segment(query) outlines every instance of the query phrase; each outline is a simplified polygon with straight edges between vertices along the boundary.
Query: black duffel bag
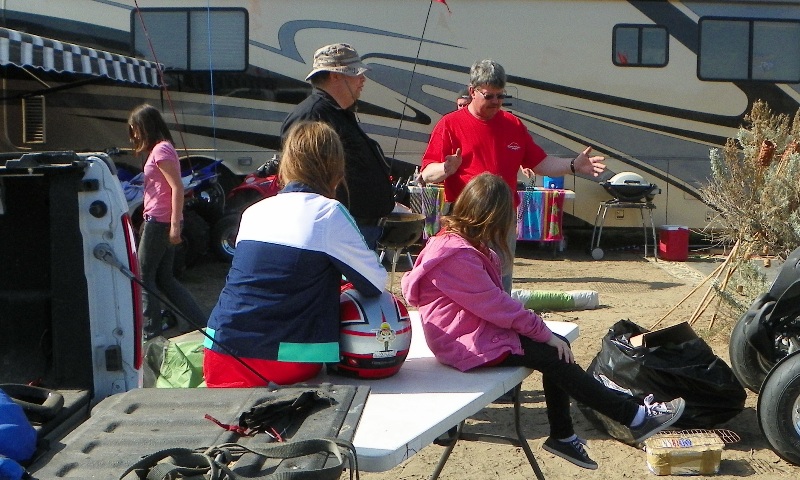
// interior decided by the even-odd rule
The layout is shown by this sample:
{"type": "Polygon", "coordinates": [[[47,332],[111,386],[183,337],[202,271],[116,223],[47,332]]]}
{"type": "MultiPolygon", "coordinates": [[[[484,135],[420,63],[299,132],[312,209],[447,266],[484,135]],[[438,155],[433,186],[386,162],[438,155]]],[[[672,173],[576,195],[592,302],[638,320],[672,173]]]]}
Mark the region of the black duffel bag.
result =
{"type": "MultiPolygon", "coordinates": [[[[630,338],[648,331],[628,320],[619,320],[603,338],[601,349],[586,371],[610,387],[625,391],[641,399],[652,393],[657,401],[667,401],[680,396],[686,401],[686,410],[674,426],[680,428],[710,428],[731,419],[743,410],[747,394],[728,365],[714,353],[705,341],[698,337],[674,343],[666,343],[656,347],[632,347],[630,338]]],[[[620,438],[619,425],[609,426],[609,420],[581,405],[588,419],[615,437],[620,438]]]]}

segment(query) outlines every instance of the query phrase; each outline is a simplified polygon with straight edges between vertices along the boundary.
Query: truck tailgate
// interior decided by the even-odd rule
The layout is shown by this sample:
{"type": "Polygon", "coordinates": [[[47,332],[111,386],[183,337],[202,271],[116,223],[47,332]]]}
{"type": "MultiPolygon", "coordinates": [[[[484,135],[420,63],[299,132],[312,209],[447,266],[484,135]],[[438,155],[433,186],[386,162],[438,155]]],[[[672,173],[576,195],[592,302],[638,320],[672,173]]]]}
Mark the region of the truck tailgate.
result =
{"type": "MultiPolygon", "coordinates": [[[[177,447],[198,448],[233,442],[253,448],[262,447],[272,440],[265,433],[246,438],[226,430],[204,418],[207,413],[224,424],[238,425],[239,414],[275,395],[275,390],[267,388],[239,389],[148,389],[134,390],[107,398],[93,409],[91,417],[60,441],[52,444],[49,452],[35,461],[29,470],[35,478],[44,479],[56,478],[109,479],[118,478],[128,468],[144,456],[164,449],[177,447]]],[[[285,387],[280,391],[301,393],[310,389],[319,390],[336,400],[332,406],[315,408],[296,430],[290,433],[288,440],[315,438],[341,438],[351,441],[370,387],[322,384],[324,385],[285,387]]],[[[244,474],[252,474],[252,467],[266,472],[281,471],[282,465],[266,463],[254,455],[244,456],[234,470],[244,474]]],[[[320,468],[326,461],[321,455],[292,461],[294,468],[320,468]]]]}

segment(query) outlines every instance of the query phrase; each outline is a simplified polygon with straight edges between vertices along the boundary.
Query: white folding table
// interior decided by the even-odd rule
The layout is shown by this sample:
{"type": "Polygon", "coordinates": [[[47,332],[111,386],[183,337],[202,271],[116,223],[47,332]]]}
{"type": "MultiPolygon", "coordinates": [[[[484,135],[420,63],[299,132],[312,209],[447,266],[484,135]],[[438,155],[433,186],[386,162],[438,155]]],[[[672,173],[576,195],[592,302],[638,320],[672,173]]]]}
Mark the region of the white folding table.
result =
{"type": "MultiPolygon", "coordinates": [[[[522,382],[533,370],[522,367],[494,367],[462,372],[439,363],[428,348],[424,338],[418,312],[412,310],[412,342],[408,358],[398,373],[390,378],[375,380],[363,380],[331,375],[314,379],[338,384],[366,384],[371,388],[352,442],[356,448],[360,470],[377,472],[390,470],[448,432],[447,447],[431,477],[437,478],[458,439],[498,441],[522,447],[538,478],[543,477],[520,426],[519,415],[519,392],[522,382]],[[484,408],[508,391],[513,391],[515,421],[517,438],[462,433],[464,421],[484,408]]],[[[548,328],[573,342],[579,333],[578,325],[570,322],[547,321],[548,328]]]]}

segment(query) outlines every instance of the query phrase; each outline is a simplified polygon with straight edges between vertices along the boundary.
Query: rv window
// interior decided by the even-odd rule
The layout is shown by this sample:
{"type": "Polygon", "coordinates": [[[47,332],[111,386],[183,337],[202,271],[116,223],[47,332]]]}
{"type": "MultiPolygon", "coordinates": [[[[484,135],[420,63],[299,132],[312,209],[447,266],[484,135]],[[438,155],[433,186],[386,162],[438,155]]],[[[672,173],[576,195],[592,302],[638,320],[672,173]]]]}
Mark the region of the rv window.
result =
{"type": "Polygon", "coordinates": [[[753,24],[753,44],[752,69],[753,79],[777,81],[784,80],[796,81],[800,80],[800,23],[792,22],[764,22],[758,21],[753,24]]]}
{"type": "Polygon", "coordinates": [[[197,8],[183,9],[169,8],[167,9],[143,9],[131,12],[131,30],[133,34],[133,46],[135,55],[164,64],[166,69],[176,71],[244,71],[248,65],[248,19],[246,10],[237,8],[223,8],[209,9],[197,8]],[[144,33],[145,28],[150,39],[144,33]]]}
{"type": "Polygon", "coordinates": [[[698,75],[700,79],[714,81],[749,80],[794,83],[800,81],[800,21],[703,18],[700,22],[700,51],[698,57],[698,75]]]}
{"type": "Polygon", "coordinates": [[[631,25],[621,24],[614,27],[613,38],[613,63],[618,66],[662,67],[668,63],[668,34],[665,27],[653,25],[631,25]]]}

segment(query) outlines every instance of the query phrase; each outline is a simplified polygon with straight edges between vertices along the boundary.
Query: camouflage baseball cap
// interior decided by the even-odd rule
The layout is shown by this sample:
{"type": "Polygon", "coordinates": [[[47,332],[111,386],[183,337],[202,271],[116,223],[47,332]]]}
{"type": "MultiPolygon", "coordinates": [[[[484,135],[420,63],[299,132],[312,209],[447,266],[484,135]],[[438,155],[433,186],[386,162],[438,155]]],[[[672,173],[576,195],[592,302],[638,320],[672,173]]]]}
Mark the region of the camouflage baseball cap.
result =
{"type": "Polygon", "coordinates": [[[350,76],[355,76],[360,75],[369,70],[362,62],[357,52],[348,44],[338,43],[336,44],[326,45],[315,52],[313,60],[313,70],[307,75],[306,80],[307,80],[317,73],[324,71],[340,73],[350,76]]]}

